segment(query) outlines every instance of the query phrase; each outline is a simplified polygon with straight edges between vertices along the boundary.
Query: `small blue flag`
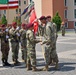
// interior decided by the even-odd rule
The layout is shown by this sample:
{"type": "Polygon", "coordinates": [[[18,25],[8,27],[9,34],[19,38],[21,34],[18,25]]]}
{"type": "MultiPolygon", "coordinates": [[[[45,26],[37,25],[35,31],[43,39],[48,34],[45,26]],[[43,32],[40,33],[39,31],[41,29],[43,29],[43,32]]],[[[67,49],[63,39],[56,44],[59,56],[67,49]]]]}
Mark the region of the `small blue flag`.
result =
{"type": "Polygon", "coordinates": [[[27,9],[24,9],[23,13],[19,16],[22,16],[23,15],[27,12],[29,7],[25,8],[27,9]]]}

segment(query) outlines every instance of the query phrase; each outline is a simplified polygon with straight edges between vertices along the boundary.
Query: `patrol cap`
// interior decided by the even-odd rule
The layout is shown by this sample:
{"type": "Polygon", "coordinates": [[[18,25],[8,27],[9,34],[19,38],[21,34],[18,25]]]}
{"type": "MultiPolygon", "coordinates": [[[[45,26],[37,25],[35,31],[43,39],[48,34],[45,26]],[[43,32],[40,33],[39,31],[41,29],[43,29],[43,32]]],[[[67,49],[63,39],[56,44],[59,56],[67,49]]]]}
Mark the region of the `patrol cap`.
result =
{"type": "Polygon", "coordinates": [[[45,16],[41,16],[39,19],[39,20],[43,20],[44,19],[45,21],[46,17],[45,16]]]}
{"type": "Polygon", "coordinates": [[[49,15],[45,18],[51,18],[51,16],[49,15]]]}

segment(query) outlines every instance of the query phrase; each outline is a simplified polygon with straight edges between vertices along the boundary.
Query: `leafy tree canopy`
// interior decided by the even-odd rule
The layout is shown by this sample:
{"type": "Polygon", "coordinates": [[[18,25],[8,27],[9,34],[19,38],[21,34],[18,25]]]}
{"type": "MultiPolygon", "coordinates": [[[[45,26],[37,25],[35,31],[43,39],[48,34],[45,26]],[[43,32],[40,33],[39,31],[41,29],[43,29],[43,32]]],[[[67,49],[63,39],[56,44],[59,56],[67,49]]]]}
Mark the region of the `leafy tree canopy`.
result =
{"type": "Polygon", "coordinates": [[[1,23],[7,25],[7,20],[5,15],[3,15],[1,21],[1,23]]]}
{"type": "Polygon", "coordinates": [[[60,17],[58,12],[57,11],[55,15],[52,19],[52,22],[56,23],[57,27],[57,31],[61,30],[60,29],[61,24],[62,20],[61,17],[60,17]]]}

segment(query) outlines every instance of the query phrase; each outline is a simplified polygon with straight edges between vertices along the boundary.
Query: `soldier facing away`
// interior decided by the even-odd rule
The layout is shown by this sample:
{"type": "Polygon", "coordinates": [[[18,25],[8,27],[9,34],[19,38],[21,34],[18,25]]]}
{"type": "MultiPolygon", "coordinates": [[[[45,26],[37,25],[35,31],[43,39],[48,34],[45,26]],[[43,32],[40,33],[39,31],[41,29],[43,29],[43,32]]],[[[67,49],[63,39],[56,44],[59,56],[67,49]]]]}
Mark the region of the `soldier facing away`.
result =
{"type": "Polygon", "coordinates": [[[9,51],[10,50],[9,47],[9,40],[8,42],[9,36],[9,31],[10,30],[6,29],[6,25],[2,25],[1,28],[0,34],[1,42],[1,46],[2,58],[2,62],[3,66],[8,66],[12,65],[8,63],[8,59],[9,51]]]}
{"type": "Polygon", "coordinates": [[[36,53],[35,49],[36,43],[41,42],[41,41],[36,39],[34,35],[34,31],[33,33],[32,28],[29,28],[26,33],[27,43],[27,70],[31,70],[31,66],[33,71],[38,71],[38,69],[36,67],[36,53]]]}
{"type": "Polygon", "coordinates": [[[60,68],[58,66],[58,56],[56,50],[56,43],[58,35],[57,32],[57,28],[56,24],[51,21],[51,16],[47,16],[47,22],[51,22],[50,26],[51,24],[52,37],[52,49],[50,51],[50,60],[49,58],[50,62],[49,60],[49,65],[51,64],[55,64],[53,63],[57,64],[55,66],[56,69],[60,68]]]}

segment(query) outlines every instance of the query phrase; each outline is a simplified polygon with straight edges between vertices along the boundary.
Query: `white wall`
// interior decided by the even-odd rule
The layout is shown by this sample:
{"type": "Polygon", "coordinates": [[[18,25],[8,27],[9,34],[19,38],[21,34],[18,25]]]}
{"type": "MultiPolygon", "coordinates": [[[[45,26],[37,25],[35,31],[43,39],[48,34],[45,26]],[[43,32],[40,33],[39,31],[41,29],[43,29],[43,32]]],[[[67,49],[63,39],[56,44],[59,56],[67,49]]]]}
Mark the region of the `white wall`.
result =
{"type": "Polygon", "coordinates": [[[76,9],[76,6],[74,4],[74,0],[67,0],[68,2],[67,1],[68,5],[67,3],[68,9],[68,21],[75,21],[76,19],[74,17],[74,9],[76,9]]]}
{"type": "Polygon", "coordinates": [[[35,4],[35,8],[37,16],[38,19],[42,14],[42,8],[41,10],[42,6],[42,2],[41,4],[42,0],[33,0],[35,4]]]}

